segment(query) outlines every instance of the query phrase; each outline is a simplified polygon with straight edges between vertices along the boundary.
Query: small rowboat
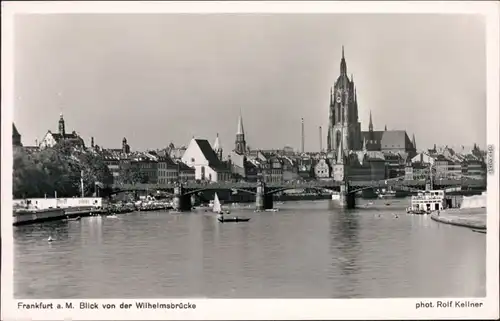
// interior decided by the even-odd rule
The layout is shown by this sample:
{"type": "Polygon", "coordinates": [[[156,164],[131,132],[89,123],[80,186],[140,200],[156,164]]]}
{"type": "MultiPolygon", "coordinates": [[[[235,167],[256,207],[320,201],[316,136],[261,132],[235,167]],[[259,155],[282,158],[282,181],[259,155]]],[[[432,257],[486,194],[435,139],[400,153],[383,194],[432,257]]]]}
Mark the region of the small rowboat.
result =
{"type": "Polygon", "coordinates": [[[231,222],[247,222],[251,219],[249,218],[232,217],[228,218],[220,217],[219,216],[218,221],[222,223],[231,222]]]}

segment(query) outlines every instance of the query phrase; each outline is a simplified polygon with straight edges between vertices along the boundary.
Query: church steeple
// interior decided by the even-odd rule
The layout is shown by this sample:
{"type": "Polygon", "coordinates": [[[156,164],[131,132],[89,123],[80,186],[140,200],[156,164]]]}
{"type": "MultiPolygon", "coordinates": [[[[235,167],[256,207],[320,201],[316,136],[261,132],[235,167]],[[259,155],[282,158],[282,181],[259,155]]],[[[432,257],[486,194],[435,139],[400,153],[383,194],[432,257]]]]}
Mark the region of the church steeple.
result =
{"type": "Polygon", "coordinates": [[[217,132],[215,143],[214,141],[213,149],[216,154],[221,161],[222,159],[222,153],[223,151],[220,142],[219,138],[219,134],[217,132]]]}
{"type": "Polygon", "coordinates": [[[340,71],[341,75],[346,75],[347,73],[347,69],[346,62],[344,54],[344,47],[342,44],[342,55],[340,67],[340,71]]]}
{"type": "MultiPolygon", "coordinates": [[[[344,159],[343,140],[341,137],[338,147],[337,152],[337,156],[336,163],[339,164],[344,164],[344,159]]],[[[342,129],[341,136],[342,138],[343,136],[343,131],[342,129]]]]}
{"type": "Polygon", "coordinates": [[[241,110],[240,111],[236,136],[235,147],[235,152],[242,155],[246,153],[246,144],[244,132],[241,110]]]}
{"type": "Polygon", "coordinates": [[[62,137],[63,139],[65,135],[65,122],[63,116],[62,112],[61,114],[60,112],[59,127],[59,133],[62,137]]]}

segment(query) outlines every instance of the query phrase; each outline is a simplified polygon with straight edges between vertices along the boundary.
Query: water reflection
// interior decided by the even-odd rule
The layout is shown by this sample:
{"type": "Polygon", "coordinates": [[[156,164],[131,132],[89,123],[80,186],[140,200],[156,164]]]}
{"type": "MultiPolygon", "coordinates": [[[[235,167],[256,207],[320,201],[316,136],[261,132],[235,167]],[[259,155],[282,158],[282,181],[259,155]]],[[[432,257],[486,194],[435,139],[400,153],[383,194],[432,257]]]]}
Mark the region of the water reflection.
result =
{"type": "Polygon", "coordinates": [[[333,281],[334,284],[341,284],[346,285],[340,289],[336,289],[334,297],[352,297],[352,287],[357,283],[357,278],[356,274],[359,273],[359,267],[357,262],[357,258],[361,249],[358,237],[358,231],[359,225],[357,215],[353,211],[345,210],[339,210],[330,216],[330,254],[332,259],[331,276],[335,279],[343,278],[342,282],[337,282],[333,281]]]}

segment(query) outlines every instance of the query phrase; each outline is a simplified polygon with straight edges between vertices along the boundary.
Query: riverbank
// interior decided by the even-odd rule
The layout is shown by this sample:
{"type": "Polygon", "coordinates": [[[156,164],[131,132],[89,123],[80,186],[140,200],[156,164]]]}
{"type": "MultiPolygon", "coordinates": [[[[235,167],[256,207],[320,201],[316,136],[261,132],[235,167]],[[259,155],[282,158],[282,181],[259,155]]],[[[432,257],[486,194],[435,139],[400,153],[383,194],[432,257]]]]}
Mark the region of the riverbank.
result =
{"type": "Polygon", "coordinates": [[[465,227],[482,230],[486,230],[486,208],[464,208],[460,209],[448,209],[440,212],[439,214],[435,212],[431,214],[431,219],[432,219],[438,222],[458,226],[465,227]]]}

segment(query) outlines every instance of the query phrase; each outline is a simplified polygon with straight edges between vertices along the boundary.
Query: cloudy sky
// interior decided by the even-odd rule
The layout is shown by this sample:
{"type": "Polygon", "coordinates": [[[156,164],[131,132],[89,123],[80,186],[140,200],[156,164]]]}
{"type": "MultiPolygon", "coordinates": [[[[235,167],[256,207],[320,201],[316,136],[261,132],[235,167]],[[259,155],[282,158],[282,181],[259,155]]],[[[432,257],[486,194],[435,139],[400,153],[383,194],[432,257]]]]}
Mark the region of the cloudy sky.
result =
{"type": "Polygon", "coordinates": [[[241,109],[248,145],[258,148],[300,147],[300,118],[305,118],[306,151],[319,150],[319,125],[326,136],[330,87],[338,76],[342,44],[345,48],[348,73],[353,74],[357,89],[362,130],[367,130],[370,109],[376,129],[406,129],[409,135],[415,134],[418,149],[434,145],[486,145],[486,82],[485,23],[481,17],[469,15],[422,15],[272,14],[266,15],[94,14],[62,14],[57,15],[18,15],[15,20],[15,93],[14,120],[25,145],[32,145],[50,129],[56,132],[59,113],[64,112],[67,131],[76,130],[89,144],[91,135],[100,146],[111,148],[119,148],[125,136],[133,149],[162,148],[172,142],[177,145],[187,144],[192,136],[206,138],[212,143],[218,132],[225,150],[233,149],[238,116],[241,109]]]}

